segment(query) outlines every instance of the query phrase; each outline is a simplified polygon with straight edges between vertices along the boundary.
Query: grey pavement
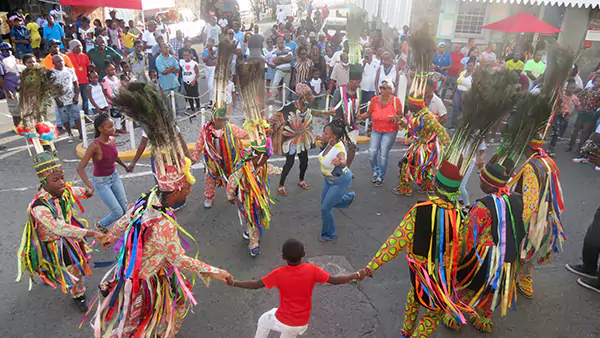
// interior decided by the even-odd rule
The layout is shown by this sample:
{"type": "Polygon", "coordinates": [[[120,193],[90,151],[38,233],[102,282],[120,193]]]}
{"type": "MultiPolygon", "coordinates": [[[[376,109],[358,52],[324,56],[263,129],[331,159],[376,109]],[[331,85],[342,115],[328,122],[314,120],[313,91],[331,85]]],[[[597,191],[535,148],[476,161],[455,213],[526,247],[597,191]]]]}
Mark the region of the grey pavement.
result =
{"type": "MultiPolygon", "coordinates": [[[[200,257],[203,261],[228,270],[239,280],[259,278],[281,264],[280,247],[287,238],[294,237],[305,243],[308,260],[322,266],[332,273],[351,271],[364,267],[411,206],[425,196],[399,197],[389,192],[395,183],[395,164],[403,153],[399,146],[392,151],[387,180],[383,188],[373,188],[365,145],[352,168],[356,178],[352,187],[357,193],[357,199],[350,209],[335,212],[339,240],[325,244],[318,241],[320,229],[320,195],[322,179],[316,159],[311,158],[306,180],[313,187],[307,192],[296,186],[297,163],[288,179],[287,185],[290,195],[284,199],[274,194],[273,223],[261,240],[262,255],[252,259],[248,254],[235,209],[226,200],[222,189],[217,189],[217,200],[210,211],[203,208],[203,176],[199,169],[194,171],[198,180],[185,208],[178,212],[179,222],[199,241],[200,257]]],[[[494,318],[496,325],[492,334],[484,335],[467,326],[456,334],[441,326],[432,337],[600,337],[600,296],[577,285],[575,276],[567,272],[563,267],[566,262],[578,262],[584,232],[598,206],[598,189],[600,177],[590,165],[571,164],[570,157],[559,148],[557,162],[560,167],[567,209],[563,218],[568,237],[564,251],[548,265],[538,268],[534,277],[535,295],[533,301],[520,297],[517,303],[517,312],[511,312],[503,319],[496,312],[494,318]]],[[[0,243],[0,331],[4,337],[92,337],[89,319],[81,329],[76,328],[82,315],[74,309],[69,297],[52,288],[37,284],[29,292],[27,281],[16,284],[16,253],[26,215],[25,210],[38,185],[26,151],[15,148],[24,145],[22,140],[14,139],[10,133],[0,134],[0,142],[8,146],[8,150],[0,153],[0,174],[3,183],[0,189],[0,217],[4,231],[0,243]]],[[[409,285],[409,272],[404,256],[400,256],[377,272],[375,278],[341,286],[317,286],[314,293],[314,310],[306,337],[398,337],[404,310],[404,303],[409,285]]],[[[231,288],[214,281],[208,289],[198,283],[193,290],[199,303],[187,317],[178,337],[251,337],[261,314],[278,305],[277,290],[260,290],[254,291],[231,288]]],[[[126,174],[119,168],[126,188],[129,202],[133,202],[153,184],[148,161],[142,160],[134,173],[126,174]]],[[[72,145],[60,140],[57,147],[65,166],[67,179],[73,179],[78,162],[72,145]]],[[[86,211],[83,216],[92,224],[109,212],[97,195],[83,203],[86,211]]],[[[88,298],[94,296],[98,282],[107,269],[93,269],[94,275],[86,280],[88,298]]],[[[114,258],[111,252],[99,249],[94,254],[94,261],[106,261],[114,258]]],[[[468,187],[472,197],[480,196],[477,179],[473,174],[468,187]]],[[[273,177],[271,185],[275,187],[280,177],[273,177]]],[[[274,159],[274,164],[283,165],[281,159],[274,159]]]]}

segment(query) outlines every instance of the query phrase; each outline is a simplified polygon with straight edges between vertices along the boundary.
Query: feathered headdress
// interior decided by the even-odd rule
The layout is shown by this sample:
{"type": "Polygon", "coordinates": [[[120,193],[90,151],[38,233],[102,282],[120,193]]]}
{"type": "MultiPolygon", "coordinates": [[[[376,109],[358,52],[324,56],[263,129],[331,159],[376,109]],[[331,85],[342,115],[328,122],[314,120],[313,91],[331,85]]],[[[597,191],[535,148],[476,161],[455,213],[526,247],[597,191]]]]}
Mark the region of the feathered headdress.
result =
{"type": "Polygon", "coordinates": [[[238,83],[236,84],[245,117],[244,126],[250,138],[252,148],[257,152],[271,154],[272,150],[266,136],[266,131],[270,126],[264,118],[263,113],[264,83],[264,62],[258,59],[254,59],[247,62],[239,62],[236,67],[238,83]]]}
{"type": "Polygon", "coordinates": [[[500,163],[504,163],[505,159],[510,159],[517,164],[525,150],[533,138],[540,134],[544,137],[555,113],[559,110],[560,104],[560,96],[562,92],[562,87],[573,64],[573,56],[571,52],[555,43],[549,48],[548,57],[548,67],[544,75],[544,80],[542,88],[538,93],[529,92],[522,96],[517,103],[516,108],[511,117],[504,137],[501,144],[496,153],[498,154],[500,163]]]}
{"type": "Polygon", "coordinates": [[[232,75],[232,60],[236,46],[234,42],[230,40],[225,34],[220,39],[218,47],[217,64],[216,63],[214,82],[214,94],[215,92],[213,111],[214,117],[223,118],[227,116],[227,105],[225,99],[226,99],[227,87],[232,75]]]}
{"type": "Polygon", "coordinates": [[[408,95],[408,102],[420,107],[425,107],[424,99],[429,70],[432,63],[435,51],[435,43],[433,35],[430,32],[430,26],[428,23],[424,23],[418,31],[414,33],[410,40],[411,45],[416,68],[414,76],[408,95]]]}
{"type": "Polygon", "coordinates": [[[159,189],[166,192],[179,190],[187,183],[194,184],[195,180],[191,172],[191,161],[185,157],[184,146],[180,141],[174,117],[170,110],[167,97],[157,87],[138,82],[132,82],[127,87],[123,87],[112,101],[114,106],[133,120],[139,123],[145,131],[152,146],[151,153],[154,158],[157,171],[155,175],[158,182],[159,189]]]}
{"type": "Polygon", "coordinates": [[[44,151],[42,143],[48,143],[55,153],[52,141],[56,140],[57,134],[56,126],[47,120],[47,110],[53,103],[52,98],[61,94],[61,87],[55,83],[55,78],[53,72],[44,70],[44,68],[38,67],[26,68],[21,74],[21,79],[19,92],[20,96],[19,105],[21,116],[21,124],[16,128],[18,133],[34,145],[35,152],[38,154],[44,151]]]}
{"type": "Polygon", "coordinates": [[[478,148],[493,125],[497,123],[511,110],[517,97],[518,85],[518,75],[514,72],[505,71],[493,72],[478,68],[473,75],[473,85],[464,99],[462,114],[457,130],[445,155],[445,159],[454,164],[458,164],[459,158],[463,157],[462,164],[459,169],[461,174],[465,174],[478,148]]]}

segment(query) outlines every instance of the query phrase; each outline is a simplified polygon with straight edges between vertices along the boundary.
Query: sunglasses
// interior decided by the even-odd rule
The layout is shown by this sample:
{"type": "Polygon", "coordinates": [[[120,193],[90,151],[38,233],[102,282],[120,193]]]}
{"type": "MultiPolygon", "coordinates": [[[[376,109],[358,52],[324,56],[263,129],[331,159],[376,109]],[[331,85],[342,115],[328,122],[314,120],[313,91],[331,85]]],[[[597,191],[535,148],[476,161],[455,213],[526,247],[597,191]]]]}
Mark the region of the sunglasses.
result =
{"type": "Polygon", "coordinates": [[[391,89],[391,87],[387,86],[381,86],[378,88],[383,89],[391,89]]]}

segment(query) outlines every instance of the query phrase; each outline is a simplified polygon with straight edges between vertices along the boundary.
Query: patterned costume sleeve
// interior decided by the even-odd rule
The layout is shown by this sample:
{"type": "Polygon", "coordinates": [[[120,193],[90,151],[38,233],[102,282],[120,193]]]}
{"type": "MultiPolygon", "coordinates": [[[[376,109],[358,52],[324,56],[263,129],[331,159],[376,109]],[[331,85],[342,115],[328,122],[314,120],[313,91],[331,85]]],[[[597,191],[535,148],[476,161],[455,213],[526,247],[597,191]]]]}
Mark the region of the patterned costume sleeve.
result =
{"type": "Polygon", "coordinates": [[[540,195],[539,184],[537,177],[531,165],[527,164],[523,170],[522,180],[523,184],[522,188],[523,206],[523,220],[526,225],[532,215],[532,214],[538,210],[539,196],[540,195]]]}
{"type": "Polygon", "coordinates": [[[205,134],[204,127],[202,127],[200,131],[199,136],[195,144],[193,152],[191,155],[191,159],[193,162],[197,162],[204,148],[204,138],[205,134]]]}
{"type": "Polygon", "coordinates": [[[416,208],[412,208],[404,217],[400,224],[381,247],[371,261],[367,266],[373,273],[382,266],[393,259],[410,243],[412,243],[414,232],[413,234],[416,215],[416,208]]]}
{"type": "Polygon", "coordinates": [[[129,212],[126,212],[124,216],[123,216],[114,223],[111,227],[110,231],[106,234],[106,238],[112,243],[119,239],[123,234],[127,228],[130,224],[131,219],[130,214],[129,212]]]}
{"type": "Polygon", "coordinates": [[[437,135],[441,145],[445,147],[451,142],[450,138],[445,128],[438,122],[436,117],[432,113],[428,113],[423,116],[425,125],[428,126],[433,135],[437,135]]]}
{"type": "Polygon", "coordinates": [[[230,175],[226,189],[226,192],[228,200],[233,200],[237,194],[238,184],[238,182],[241,178],[243,173],[241,168],[230,175]]]}
{"type": "Polygon", "coordinates": [[[231,128],[233,136],[237,139],[247,139],[248,137],[248,135],[245,129],[243,129],[234,124],[231,124],[231,128]]]}
{"type": "Polygon", "coordinates": [[[72,186],[71,189],[73,193],[74,196],[79,199],[87,199],[87,197],[85,195],[87,189],[82,187],[72,186]]]}
{"type": "Polygon", "coordinates": [[[198,275],[205,273],[219,273],[219,269],[186,255],[185,250],[181,245],[176,226],[170,222],[165,222],[160,228],[166,259],[174,266],[182,270],[188,271],[198,275]]]}
{"type": "Polygon", "coordinates": [[[475,235],[478,240],[478,244],[493,245],[493,239],[491,235],[491,228],[492,218],[489,210],[482,202],[478,201],[473,206],[465,218],[465,225],[467,233],[465,251],[467,253],[471,251],[475,244],[475,235]]]}
{"type": "Polygon", "coordinates": [[[32,213],[37,222],[42,225],[47,233],[51,233],[61,237],[69,238],[73,238],[79,240],[83,239],[88,230],[66,223],[64,220],[56,219],[53,215],[49,208],[45,206],[38,206],[32,209],[32,213]]]}

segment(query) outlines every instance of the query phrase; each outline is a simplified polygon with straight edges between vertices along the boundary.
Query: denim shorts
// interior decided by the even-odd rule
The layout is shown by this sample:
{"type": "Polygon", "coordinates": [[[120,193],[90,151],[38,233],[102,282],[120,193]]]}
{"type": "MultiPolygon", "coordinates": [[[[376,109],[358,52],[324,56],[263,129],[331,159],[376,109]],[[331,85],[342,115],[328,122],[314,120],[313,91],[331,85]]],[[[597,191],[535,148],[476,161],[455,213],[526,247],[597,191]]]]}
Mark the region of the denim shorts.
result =
{"type": "Polygon", "coordinates": [[[71,104],[69,105],[65,105],[62,107],[58,107],[58,111],[60,114],[61,120],[63,123],[66,122],[72,123],[78,119],[79,119],[79,106],[75,104],[71,104]]]}

